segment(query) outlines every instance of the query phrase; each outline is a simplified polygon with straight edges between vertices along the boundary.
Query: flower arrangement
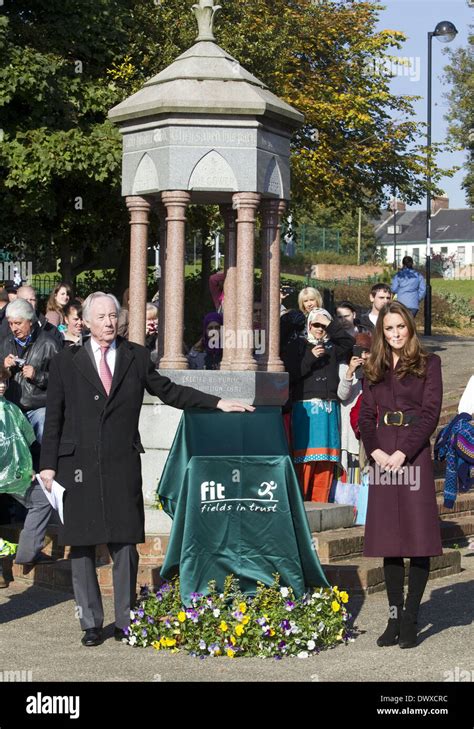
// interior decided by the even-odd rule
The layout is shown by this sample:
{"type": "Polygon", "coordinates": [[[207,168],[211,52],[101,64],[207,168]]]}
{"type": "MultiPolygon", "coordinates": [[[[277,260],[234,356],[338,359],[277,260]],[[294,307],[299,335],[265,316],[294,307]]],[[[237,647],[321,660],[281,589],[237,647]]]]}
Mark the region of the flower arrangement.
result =
{"type": "Polygon", "coordinates": [[[232,575],[226,577],[223,593],[218,593],[215,581],[209,582],[207,594],[193,593],[191,607],[182,607],[178,579],[163,584],[157,592],[150,592],[147,586],[142,587],[138,604],[131,614],[131,626],[125,633],[127,642],[131,645],[175,652],[184,649],[192,655],[202,657],[272,657],[280,659],[286,656],[308,657],[330,647],[353,640],[354,631],[351,626],[351,616],[346,607],[349,597],[347,593],[336,588],[316,588],[296,600],[292,589],[279,586],[279,575],[274,575],[274,582],[270,587],[258,582],[255,596],[244,595],[240,590],[238,579],[232,575]]]}

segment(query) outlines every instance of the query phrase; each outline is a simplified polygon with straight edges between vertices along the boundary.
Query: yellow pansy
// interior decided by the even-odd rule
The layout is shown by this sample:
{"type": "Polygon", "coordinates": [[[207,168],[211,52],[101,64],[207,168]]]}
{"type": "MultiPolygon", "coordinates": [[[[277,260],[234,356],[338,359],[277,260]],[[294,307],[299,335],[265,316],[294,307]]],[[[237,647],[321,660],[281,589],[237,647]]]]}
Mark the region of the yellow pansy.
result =
{"type": "Polygon", "coordinates": [[[338,612],[340,609],[340,605],[338,601],[334,600],[331,605],[332,609],[334,612],[338,612]]]}
{"type": "Polygon", "coordinates": [[[231,641],[232,645],[235,645],[236,644],[236,640],[234,636],[231,636],[230,639],[230,643],[231,641]]]}
{"type": "Polygon", "coordinates": [[[228,629],[227,623],[225,621],[221,621],[220,625],[219,627],[221,631],[226,632],[228,629]]]}
{"type": "Polygon", "coordinates": [[[177,618],[179,622],[183,623],[186,619],[186,615],[184,611],[182,611],[178,613],[177,618]]]}
{"type": "Polygon", "coordinates": [[[161,649],[161,645],[159,641],[156,641],[152,643],[152,647],[157,650],[159,650],[161,649]]]}
{"type": "Polygon", "coordinates": [[[275,630],[272,628],[270,628],[270,635],[272,638],[275,634],[275,630]]]}
{"type": "Polygon", "coordinates": [[[344,603],[347,603],[349,599],[348,593],[344,591],[342,592],[341,592],[339,596],[341,601],[344,603]]]}
{"type": "Polygon", "coordinates": [[[343,635],[344,629],[342,628],[339,632],[337,636],[337,640],[343,640],[343,635]]]}
{"type": "Polygon", "coordinates": [[[248,624],[250,621],[250,619],[248,615],[247,615],[243,617],[242,621],[241,621],[244,626],[248,624]]]}
{"type": "Polygon", "coordinates": [[[242,603],[239,604],[239,611],[243,614],[245,614],[247,610],[247,608],[246,604],[242,602],[242,603]]]}
{"type": "Polygon", "coordinates": [[[229,658],[233,658],[235,655],[235,651],[231,650],[233,649],[228,649],[227,651],[227,655],[229,658]]]}
{"type": "Polygon", "coordinates": [[[235,629],[235,632],[237,636],[241,636],[242,635],[244,631],[244,627],[241,625],[237,625],[235,629]]]}

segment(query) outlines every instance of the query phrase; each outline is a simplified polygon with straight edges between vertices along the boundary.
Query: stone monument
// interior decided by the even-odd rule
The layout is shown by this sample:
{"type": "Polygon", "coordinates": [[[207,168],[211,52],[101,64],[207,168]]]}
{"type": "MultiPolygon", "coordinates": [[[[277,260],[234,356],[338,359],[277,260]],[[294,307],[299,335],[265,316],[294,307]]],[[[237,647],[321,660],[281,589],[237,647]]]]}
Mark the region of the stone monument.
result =
{"type": "MultiPolygon", "coordinates": [[[[118,125],[123,137],[123,169],[122,192],[130,213],[131,237],[130,296],[130,340],[144,343],[147,266],[147,240],[150,209],[155,205],[160,218],[160,253],[159,370],[176,382],[193,385],[205,391],[262,405],[282,405],[288,396],[288,377],[279,356],[280,282],[280,220],[290,197],[290,142],[293,132],[303,124],[303,115],[273,94],[264,83],[244,69],[237,60],[216,44],[213,29],[214,18],[220,7],[212,0],[201,0],[192,6],[200,30],[194,45],[140,89],[109,112],[109,118],[118,125]],[[186,210],[189,204],[219,204],[224,223],[225,239],[225,261],[223,357],[220,371],[189,371],[182,349],[185,304],[184,281],[186,210]],[[253,352],[253,304],[255,225],[260,212],[262,235],[262,328],[265,338],[265,351],[257,364],[253,352]]],[[[150,476],[154,473],[153,492],[180,415],[146,397],[140,427],[147,453],[144,457],[145,500],[150,501],[150,476]],[[156,446],[159,432],[165,438],[156,446]]]]}

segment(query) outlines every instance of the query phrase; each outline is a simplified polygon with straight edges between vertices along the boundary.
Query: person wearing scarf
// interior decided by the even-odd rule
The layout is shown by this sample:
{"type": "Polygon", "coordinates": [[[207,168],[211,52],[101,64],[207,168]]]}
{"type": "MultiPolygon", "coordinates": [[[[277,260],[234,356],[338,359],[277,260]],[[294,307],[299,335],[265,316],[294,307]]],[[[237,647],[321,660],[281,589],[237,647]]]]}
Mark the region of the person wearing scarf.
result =
{"type": "Polygon", "coordinates": [[[333,478],[334,468],[340,459],[341,448],[340,425],[340,408],[337,395],[339,380],[338,370],[340,362],[346,359],[356,341],[325,309],[313,308],[307,317],[308,334],[306,339],[299,338],[290,343],[284,355],[285,366],[290,376],[290,396],[292,407],[293,458],[305,501],[327,502],[333,478]]]}
{"type": "Polygon", "coordinates": [[[219,370],[223,352],[220,331],[223,324],[223,319],[222,314],[215,312],[210,312],[204,317],[203,324],[203,334],[200,340],[193,346],[188,355],[188,360],[190,369],[219,370]]]}

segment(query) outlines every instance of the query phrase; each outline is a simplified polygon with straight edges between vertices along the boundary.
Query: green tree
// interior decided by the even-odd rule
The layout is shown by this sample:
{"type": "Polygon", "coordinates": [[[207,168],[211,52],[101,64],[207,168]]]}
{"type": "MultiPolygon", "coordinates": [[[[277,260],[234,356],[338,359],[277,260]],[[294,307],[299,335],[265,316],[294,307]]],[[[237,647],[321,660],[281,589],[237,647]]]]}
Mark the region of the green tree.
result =
{"type": "MultiPolygon", "coordinates": [[[[189,0],[7,0],[0,9],[0,203],[0,246],[36,259],[38,269],[48,260],[61,259],[61,272],[66,279],[104,259],[124,271],[129,237],[127,212],[120,194],[121,142],[117,129],[107,121],[107,110],[142,86],[145,80],[162,70],[193,43],[197,32],[189,0]]],[[[310,211],[315,203],[338,210],[375,210],[384,200],[385,186],[396,187],[406,202],[415,202],[424,195],[425,154],[417,144],[419,129],[413,119],[412,98],[391,95],[384,61],[403,41],[402,33],[375,29],[380,6],[371,1],[343,0],[222,0],[223,8],[215,26],[218,42],[276,93],[305,114],[305,126],[294,136],[292,150],[294,202],[310,211]]],[[[435,169],[433,179],[435,185],[440,172],[435,169]]]]}
{"type": "Polygon", "coordinates": [[[453,86],[446,96],[450,104],[450,108],[446,118],[449,123],[448,131],[450,140],[457,145],[459,149],[467,151],[466,167],[466,176],[463,182],[463,187],[466,192],[466,197],[469,205],[474,207],[474,33],[470,33],[468,48],[460,48],[453,51],[446,49],[446,53],[449,57],[449,63],[445,68],[445,80],[453,86]]]}

